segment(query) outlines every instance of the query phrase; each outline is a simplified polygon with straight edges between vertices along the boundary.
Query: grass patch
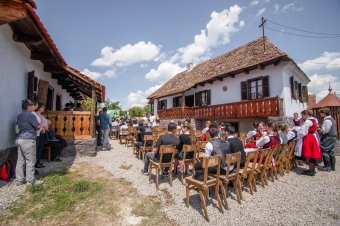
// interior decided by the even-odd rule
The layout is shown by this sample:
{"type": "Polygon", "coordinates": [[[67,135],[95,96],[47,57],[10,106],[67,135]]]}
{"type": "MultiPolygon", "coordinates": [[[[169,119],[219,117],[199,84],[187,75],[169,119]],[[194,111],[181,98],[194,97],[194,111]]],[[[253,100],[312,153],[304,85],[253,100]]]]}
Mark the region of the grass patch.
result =
{"type": "Polygon", "coordinates": [[[96,182],[75,179],[72,173],[60,172],[62,173],[54,173],[49,175],[44,178],[44,184],[40,185],[33,185],[28,188],[28,198],[22,203],[10,210],[11,215],[10,218],[15,218],[19,216],[22,216],[29,219],[40,220],[46,216],[52,214],[58,214],[58,213],[71,211],[74,204],[102,190],[103,184],[96,182]]]}

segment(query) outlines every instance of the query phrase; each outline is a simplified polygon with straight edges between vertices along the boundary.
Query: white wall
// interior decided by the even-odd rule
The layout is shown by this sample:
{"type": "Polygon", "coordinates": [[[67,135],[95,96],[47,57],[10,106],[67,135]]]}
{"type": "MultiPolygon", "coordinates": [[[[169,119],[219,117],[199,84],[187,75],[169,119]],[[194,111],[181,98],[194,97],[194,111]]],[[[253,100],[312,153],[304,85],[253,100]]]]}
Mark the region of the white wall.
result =
{"type": "Polygon", "coordinates": [[[291,94],[290,76],[294,76],[294,80],[298,81],[300,83],[305,86],[309,82],[305,77],[297,68],[293,63],[290,63],[285,65],[283,72],[282,70],[284,89],[283,91],[284,95],[283,94],[284,102],[284,106],[285,116],[292,117],[295,112],[302,113],[300,112],[307,109],[307,103],[303,103],[298,100],[296,100],[292,99],[291,94]]]}
{"type": "Polygon", "coordinates": [[[21,101],[27,97],[27,86],[28,72],[35,70],[35,75],[38,79],[42,79],[49,82],[50,86],[54,87],[54,98],[53,109],[55,109],[56,94],[62,95],[62,107],[66,102],[73,101],[73,99],[61,86],[57,85],[57,80],[51,78],[50,73],[43,72],[43,64],[39,61],[34,61],[30,59],[30,51],[24,44],[15,42],[12,39],[13,33],[8,25],[1,25],[0,28],[0,108],[2,112],[0,119],[0,150],[15,146],[15,139],[14,126],[16,117],[21,111],[21,101]]]}

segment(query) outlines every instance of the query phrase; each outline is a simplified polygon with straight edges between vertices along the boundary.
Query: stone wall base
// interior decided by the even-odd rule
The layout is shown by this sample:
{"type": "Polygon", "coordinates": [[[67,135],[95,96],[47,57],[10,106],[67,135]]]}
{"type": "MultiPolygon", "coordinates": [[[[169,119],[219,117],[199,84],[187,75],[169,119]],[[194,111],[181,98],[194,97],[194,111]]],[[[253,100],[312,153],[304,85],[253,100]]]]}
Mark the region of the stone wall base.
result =
{"type": "Polygon", "coordinates": [[[74,142],[74,146],[76,153],[80,155],[81,156],[96,156],[97,152],[96,151],[96,142],[95,138],[90,138],[92,139],[84,140],[75,140],[74,142]]]}

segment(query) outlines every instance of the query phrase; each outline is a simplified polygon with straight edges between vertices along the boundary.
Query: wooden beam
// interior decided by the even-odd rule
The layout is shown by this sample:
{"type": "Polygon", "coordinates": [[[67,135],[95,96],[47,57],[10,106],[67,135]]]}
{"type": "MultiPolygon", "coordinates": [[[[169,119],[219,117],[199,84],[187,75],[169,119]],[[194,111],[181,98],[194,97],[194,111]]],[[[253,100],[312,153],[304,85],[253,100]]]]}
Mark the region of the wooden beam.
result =
{"type": "Polygon", "coordinates": [[[35,44],[37,45],[43,43],[43,39],[39,36],[35,36],[23,34],[15,33],[13,35],[13,40],[17,42],[21,42],[27,44],[35,44]]]}
{"type": "Polygon", "coordinates": [[[228,73],[228,76],[232,78],[235,78],[235,74],[231,73],[228,73]]]}
{"type": "Polygon", "coordinates": [[[202,83],[199,83],[196,85],[204,87],[205,86],[204,82],[200,82],[202,83]]]}
{"type": "Polygon", "coordinates": [[[58,85],[69,86],[73,86],[73,83],[69,81],[65,80],[58,80],[58,85]]]}
{"type": "Polygon", "coordinates": [[[26,17],[26,12],[24,4],[22,1],[0,1],[0,25],[13,22],[14,21],[22,19],[26,17]]]}
{"type": "Polygon", "coordinates": [[[260,70],[264,70],[265,69],[265,65],[261,64],[259,64],[258,67],[260,70]]]}
{"type": "Polygon", "coordinates": [[[220,76],[216,78],[220,81],[223,81],[224,78],[220,76]]]}
{"type": "Polygon", "coordinates": [[[65,73],[65,70],[60,67],[53,66],[49,65],[44,65],[44,71],[47,72],[58,74],[62,74],[65,73]]]}
{"type": "Polygon", "coordinates": [[[53,56],[49,54],[45,54],[33,52],[32,51],[30,59],[31,58],[33,60],[51,61],[55,60],[53,56]]]}
{"type": "Polygon", "coordinates": [[[282,57],[280,57],[276,60],[278,61],[275,61],[274,66],[278,66],[281,62],[282,61],[282,57]]]}
{"type": "Polygon", "coordinates": [[[96,95],[95,87],[92,87],[91,94],[92,94],[91,97],[91,109],[90,126],[90,133],[93,139],[95,136],[95,122],[94,118],[95,114],[95,102],[97,98],[96,95]]]}
{"type": "Polygon", "coordinates": [[[69,77],[65,76],[65,74],[59,73],[61,74],[53,73],[52,72],[51,77],[54,79],[63,80],[67,80],[68,78],[69,77]]]}
{"type": "Polygon", "coordinates": [[[247,69],[243,69],[243,73],[248,74],[249,74],[249,70],[247,69]]]}

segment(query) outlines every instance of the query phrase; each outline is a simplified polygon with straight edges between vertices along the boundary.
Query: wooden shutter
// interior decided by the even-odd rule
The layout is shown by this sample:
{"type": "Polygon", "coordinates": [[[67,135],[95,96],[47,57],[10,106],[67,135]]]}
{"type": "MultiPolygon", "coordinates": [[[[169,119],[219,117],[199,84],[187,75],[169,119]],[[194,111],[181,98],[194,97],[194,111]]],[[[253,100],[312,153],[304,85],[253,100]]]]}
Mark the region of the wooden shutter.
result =
{"type": "Polygon", "coordinates": [[[298,82],[299,81],[294,81],[294,87],[295,95],[295,99],[298,100],[299,98],[298,82]]]}
{"type": "Polygon", "coordinates": [[[49,85],[48,81],[45,81],[40,79],[39,82],[38,88],[38,92],[37,99],[39,103],[43,103],[45,106],[46,104],[48,92],[48,89],[49,85]]]}
{"type": "Polygon", "coordinates": [[[296,95],[294,83],[294,76],[291,76],[290,79],[291,94],[292,99],[296,99],[296,95]]]}
{"type": "Polygon", "coordinates": [[[167,99],[163,100],[164,102],[164,109],[167,109],[167,99]]]}
{"type": "Polygon", "coordinates": [[[263,90],[263,97],[270,97],[269,86],[269,76],[265,76],[265,78],[264,76],[262,80],[263,90]]]}
{"type": "Polygon", "coordinates": [[[241,100],[248,100],[248,83],[247,81],[243,81],[242,83],[241,81],[241,100]]]}
{"type": "Polygon", "coordinates": [[[161,110],[161,103],[158,99],[157,101],[157,111],[160,110],[161,110]]]}
{"type": "Polygon", "coordinates": [[[200,105],[200,92],[196,92],[198,93],[195,93],[195,107],[199,107],[200,105]]]}
{"type": "Polygon", "coordinates": [[[27,92],[27,98],[30,99],[36,99],[36,95],[35,91],[36,91],[35,87],[36,79],[34,75],[34,71],[32,71],[28,73],[28,77],[27,92]]]}
{"type": "Polygon", "coordinates": [[[302,99],[303,98],[302,91],[302,87],[301,83],[298,83],[298,99],[303,102],[302,99]]]}
{"type": "Polygon", "coordinates": [[[308,90],[307,86],[302,86],[301,90],[302,88],[302,99],[301,97],[302,101],[303,102],[308,102],[308,90]]]}
{"type": "Polygon", "coordinates": [[[206,90],[206,96],[207,98],[206,103],[207,105],[211,105],[211,90],[206,90]]]}

